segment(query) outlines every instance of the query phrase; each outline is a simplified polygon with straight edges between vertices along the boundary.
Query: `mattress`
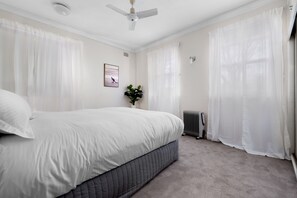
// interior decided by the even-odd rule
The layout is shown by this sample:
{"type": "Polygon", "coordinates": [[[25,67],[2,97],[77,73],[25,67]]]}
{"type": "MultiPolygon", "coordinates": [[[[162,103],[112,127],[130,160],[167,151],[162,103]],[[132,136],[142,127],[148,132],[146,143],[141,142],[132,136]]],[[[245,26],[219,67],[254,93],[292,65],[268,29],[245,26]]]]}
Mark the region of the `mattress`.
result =
{"type": "Polygon", "coordinates": [[[0,138],[0,193],[1,197],[56,197],[64,194],[74,188],[78,185],[88,180],[104,173],[178,139],[183,131],[183,124],[181,120],[171,114],[127,108],[104,108],[102,109],[94,109],[71,112],[66,112],[38,113],[34,115],[34,119],[30,121],[31,126],[35,134],[35,139],[31,140],[12,135],[8,135],[0,138]]]}

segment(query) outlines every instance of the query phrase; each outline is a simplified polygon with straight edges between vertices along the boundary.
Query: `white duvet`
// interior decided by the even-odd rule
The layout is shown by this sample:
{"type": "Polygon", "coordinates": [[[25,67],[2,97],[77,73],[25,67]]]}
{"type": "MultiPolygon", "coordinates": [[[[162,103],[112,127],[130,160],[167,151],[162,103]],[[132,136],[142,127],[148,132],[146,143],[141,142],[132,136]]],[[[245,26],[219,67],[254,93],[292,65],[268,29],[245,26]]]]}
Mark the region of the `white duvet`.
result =
{"type": "Polygon", "coordinates": [[[183,131],[183,123],[179,118],[167,113],[155,112],[136,109],[124,108],[106,108],[102,109],[95,109],[70,112],[52,113],[38,113],[30,123],[35,134],[35,139],[26,139],[13,135],[0,138],[0,197],[6,198],[29,197],[27,198],[55,197],[66,193],[72,189],[77,185],[87,180],[123,164],[129,161],[147,153],[161,146],[178,139],[183,131]]]}

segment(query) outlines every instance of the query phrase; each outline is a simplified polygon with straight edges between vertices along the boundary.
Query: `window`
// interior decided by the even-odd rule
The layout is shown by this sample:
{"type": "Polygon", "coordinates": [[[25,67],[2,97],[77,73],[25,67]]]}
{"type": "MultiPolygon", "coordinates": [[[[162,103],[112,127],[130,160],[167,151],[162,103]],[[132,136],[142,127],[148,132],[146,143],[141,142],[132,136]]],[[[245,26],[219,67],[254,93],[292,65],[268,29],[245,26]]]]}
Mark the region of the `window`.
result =
{"type": "Polygon", "coordinates": [[[168,112],[176,115],[180,117],[180,68],[179,51],[179,47],[177,43],[176,45],[168,46],[151,52],[147,54],[148,60],[148,70],[149,98],[148,105],[150,110],[155,110],[168,112]]]}

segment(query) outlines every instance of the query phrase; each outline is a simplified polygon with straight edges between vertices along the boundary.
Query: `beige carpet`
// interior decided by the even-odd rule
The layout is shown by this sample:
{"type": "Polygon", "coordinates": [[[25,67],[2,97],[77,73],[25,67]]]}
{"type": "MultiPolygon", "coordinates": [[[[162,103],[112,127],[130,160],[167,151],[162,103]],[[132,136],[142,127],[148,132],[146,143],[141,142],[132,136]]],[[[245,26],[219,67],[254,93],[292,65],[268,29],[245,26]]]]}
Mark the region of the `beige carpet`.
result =
{"type": "Polygon", "coordinates": [[[227,197],[242,198],[250,197],[253,198],[297,198],[297,183],[294,174],[292,165],[290,161],[282,160],[247,154],[246,152],[217,143],[205,140],[197,140],[192,137],[186,136],[181,138],[180,145],[180,156],[179,160],[166,169],[132,197],[135,198],[189,198],[193,197],[198,198],[223,198],[227,197]]]}

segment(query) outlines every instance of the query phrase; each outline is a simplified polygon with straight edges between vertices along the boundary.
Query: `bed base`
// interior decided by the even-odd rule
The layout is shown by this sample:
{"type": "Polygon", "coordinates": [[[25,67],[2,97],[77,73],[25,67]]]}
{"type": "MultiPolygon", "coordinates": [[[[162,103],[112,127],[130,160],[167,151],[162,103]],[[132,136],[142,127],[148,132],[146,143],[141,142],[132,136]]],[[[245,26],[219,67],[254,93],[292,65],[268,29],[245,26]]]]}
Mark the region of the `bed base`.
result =
{"type": "Polygon", "coordinates": [[[87,181],[79,185],[74,189],[58,198],[115,198],[119,197],[123,198],[130,197],[142,187],[151,180],[164,169],[174,162],[178,160],[178,141],[174,141],[153,151],[105,173],[87,181]]]}

